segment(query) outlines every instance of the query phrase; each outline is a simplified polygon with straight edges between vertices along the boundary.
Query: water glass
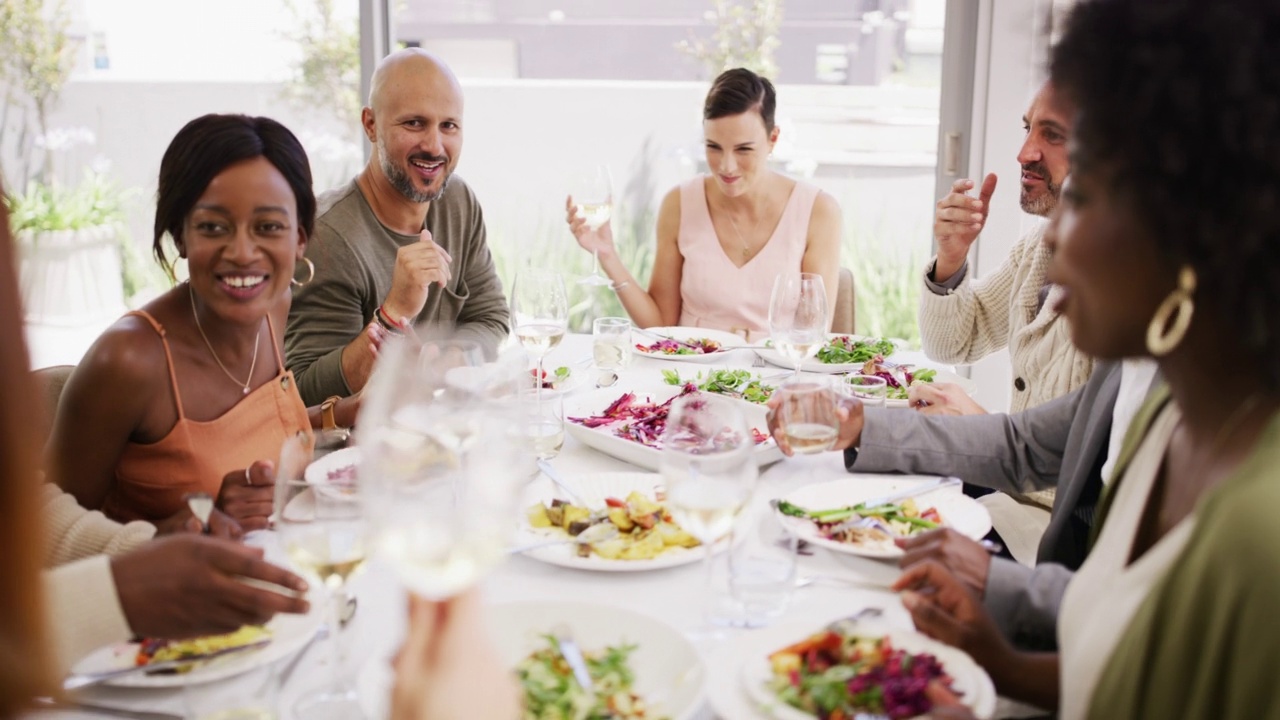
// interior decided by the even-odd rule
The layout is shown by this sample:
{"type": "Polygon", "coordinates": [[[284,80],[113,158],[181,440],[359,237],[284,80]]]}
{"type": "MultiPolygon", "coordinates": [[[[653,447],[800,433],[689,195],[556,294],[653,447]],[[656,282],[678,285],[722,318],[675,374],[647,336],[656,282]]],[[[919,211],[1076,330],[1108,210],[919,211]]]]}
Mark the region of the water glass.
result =
{"type": "Polygon", "coordinates": [[[782,384],[777,391],[780,402],[777,409],[779,423],[792,450],[799,454],[814,454],[829,450],[835,442],[839,430],[838,397],[827,378],[794,378],[782,384]]]}
{"type": "Polygon", "coordinates": [[[778,538],[766,538],[756,532],[748,539],[734,545],[728,552],[728,578],[729,590],[735,606],[735,625],[751,628],[762,627],[785,613],[795,588],[797,571],[798,537],[782,528],[778,538]]]}
{"type": "Polygon", "coordinates": [[[885,407],[889,387],[885,379],[877,376],[865,375],[851,375],[846,377],[842,387],[846,395],[857,398],[865,407],[885,407]]]}
{"type": "Polygon", "coordinates": [[[287,661],[277,661],[264,668],[231,678],[213,682],[184,684],[182,692],[185,716],[189,720],[277,720],[280,684],[279,672],[287,661]]]}
{"type": "Polygon", "coordinates": [[[626,366],[631,356],[631,324],[629,319],[617,317],[602,317],[593,321],[593,362],[596,369],[603,372],[614,372],[626,366]]]}
{"type": "Polygon", "coordinates": [[[524,416],[525,438],[534,456],[540,459],[550,459],[556,457],[562,448],[565,437],[563,402],[562,396],[558,394],[540,395],[535,389],[521,393],[521,410],[524,416]]]}

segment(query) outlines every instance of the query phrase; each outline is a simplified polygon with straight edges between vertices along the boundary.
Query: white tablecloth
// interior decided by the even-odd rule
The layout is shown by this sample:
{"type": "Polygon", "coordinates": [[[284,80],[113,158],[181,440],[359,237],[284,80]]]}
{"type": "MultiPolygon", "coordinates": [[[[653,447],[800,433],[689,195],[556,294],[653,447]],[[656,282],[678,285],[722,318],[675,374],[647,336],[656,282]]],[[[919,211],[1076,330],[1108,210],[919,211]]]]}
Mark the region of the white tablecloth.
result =
{"type": "MultiPolygon", "coordinates": [[[[656,617],[681,630],[699,625],[705,590],[703,568],[698,564],[647,573],[598,573],[560,568],[525,557],[513,557],[484,581],[485,598],[492,603],[528,600],[571,600],[623,607],[656,617]]],[[[897,576],[896,565],[818,550],[799,559],[799,575],[822,574],[868,581],[866,586],[840,588],[818,584],[796,590],[784,620],[811,619],[816,630],[829,620],[846,616],[869,604],[883,608],[885,621],[910,628],[910,619],[895,595],[882,588],[897,576]]],[[[379,693],[387,678],[386,661],[394,652],[404,631],[404,595],[390,571],[376,562],[351,582],[351,591],[359,599],[359,611],[341,635],[349,647],[347,665],[365,694],[379,693]]],[[[770,466],[761,475],[752,510],[758,514],[767,501],[803,484],[845,476],[841,452],[815,456],[791,458],[770,466]]],[[[748,720],[756,716],[736,688],[736,665],[729,656],[734,636],[751,630],[731,630],[725,642],[702,650],[709,665],[708,691],[727,719],[748,720]]],[[[183,714],[182,690],[133,690],[101,686],[82,692],[82,701],[125,708],[183,714]]],[[[318,645],[310,649],[280,693],[281,719],[291,718],[294,699],[329,679],[327,648],[318,645]]],[[[570,436],[554,465],[569,477],[579,473],[634,470],[631,466],[579,444],[570,436]]],[[[570,336],[548,357],[546,367],[552,368],[587,358],[590,354],[590,336],[570,336]]],[[[620,393],[631,378],[651,378],[672,362],[635,357],[618,385],[620,393]]],[[[745,350],[731,353],[727,365],[749,367],[755,354],[745,350]]],[[[92,713],[61,711],[42,713],[39,717],[96,718],[92,713]]],[[[707,366],[679,363],[680,373],[690,375],[707,366]]],[[[365,698],[367,707],[382,707],[381,698],[365,698]]],[[[699,717],[717,717],[709,702],[699,717]]],[[[236,692],[233,682],[226,692],[236,692]]]]}

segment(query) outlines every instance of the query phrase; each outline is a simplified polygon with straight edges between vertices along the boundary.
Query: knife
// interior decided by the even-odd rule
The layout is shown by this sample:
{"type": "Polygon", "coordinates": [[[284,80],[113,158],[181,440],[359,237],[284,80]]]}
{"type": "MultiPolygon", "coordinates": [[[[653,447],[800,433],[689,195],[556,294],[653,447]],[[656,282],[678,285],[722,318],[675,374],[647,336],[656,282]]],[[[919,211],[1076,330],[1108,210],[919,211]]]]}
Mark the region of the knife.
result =
{"type": "Polygon", "coordinates": [[[912,487],[906,490],[866,500],[857,504],[864,508],[871,508],[883,505],[897,503],[903,500],[921,495],[943,488],[962,484],[961,478],[953,477],[939,477],[912,487]]]}
{"type": "Polygon", "coordinates": [[[590,694],[594,694],[594,687],[583,656],[568,627],[562,624],[556,627],[553,632],[562,655],[570,667],[576,680],[583,690],[590,694]]]}
{"type": "Polygon", "coordinates": [[[167,670],[174,670],[194,663],[203,662],[218,657],[251,651],[262,648],[271,642],[271,638],[265,638],[250,644],[177,659],[92,673],[72,674],[63,681],[63,690],[70,691],[100,683],[110,680],[138,673],[151,673],[167,670]]]}

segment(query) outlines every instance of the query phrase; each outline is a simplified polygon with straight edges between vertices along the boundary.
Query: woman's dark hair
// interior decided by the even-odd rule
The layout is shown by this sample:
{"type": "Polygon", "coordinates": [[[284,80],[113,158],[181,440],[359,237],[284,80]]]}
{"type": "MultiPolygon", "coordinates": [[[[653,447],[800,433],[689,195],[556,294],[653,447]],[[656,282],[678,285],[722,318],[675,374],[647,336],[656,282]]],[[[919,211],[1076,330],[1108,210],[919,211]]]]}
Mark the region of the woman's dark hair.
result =
{"type": "Polygon", "coordinates": [[[1197,272],[1196,308],[1229,334],[1242,339],[1250,361],[1264,371],[1272,391],[1280,385],[1280,281],[1280,134],[1280,3],[1270,0],[1093,0],[1076,5],[1050,61],[1054,87],[1076,106],[1074,169],[1099,168],[1110,183],[1109,191],[1132,211],[1169,261],[1164,273],[1189,263],[1197,272]]]}
{"type": "Polygon", "coordinates": [[[233,164],[260,156],[265,158],[282,174],[294,193],[301,227],[309,239],[313,233],[316,205],[308,159],[301,144],[291,131],[271,118],[232,114],[209,114],[192,120],[177,133],[164,154],[160,167],[153,241],[153,254],[166,269],[171,269],[161,241],[166,233],[179,243],[184,222],[199,198],[217,175],[233,164]]]}
{"type": "Polygon", "coordinates": [[[726,71],[716,78],[705,99],[703,118],[707,120],[736,115],[755,110],[761,115],[767,132],[772,132],[775,126],[776,92],[769,80],[745,68],[734,68],[726,71]]]}

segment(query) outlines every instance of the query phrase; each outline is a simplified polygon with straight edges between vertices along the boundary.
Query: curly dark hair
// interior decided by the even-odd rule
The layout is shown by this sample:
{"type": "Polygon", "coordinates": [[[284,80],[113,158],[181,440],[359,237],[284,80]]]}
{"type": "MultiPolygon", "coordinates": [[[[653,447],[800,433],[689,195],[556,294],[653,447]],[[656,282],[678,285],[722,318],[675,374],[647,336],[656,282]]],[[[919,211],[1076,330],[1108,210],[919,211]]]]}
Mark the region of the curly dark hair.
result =
{"type": "Polygon", "coordinates": [[[213,179],[226,168],[238,162],[262,156],[278,169],[295,194],[299,223],[308,238],[312,236],[316,212],[316,202],[308,158],[301,144],[291,131],[274,119],[236,114],[208,114],[190,121],[174,137],[162,158],[159,177],[152,252],[160,263],[172,276],[172,267],[165,253],[162,241],[165,233],[180,243],[183,225],[195,204],[213,179]]]}
{"type": "Polygon", "coordinates": [[[1239,338],[1273,389],[1280,389],[1280,241],[1280,27],[1280,3],[1275,0],[1091,0],[1076,6],[1050,59],[1051,81],[1076,107],[1074,168],[1102,168],[1112,187],[1156,239],[1171,268],[1190,263],[1198,275],[1196,307],[1227,333],[1239,338]]]}

